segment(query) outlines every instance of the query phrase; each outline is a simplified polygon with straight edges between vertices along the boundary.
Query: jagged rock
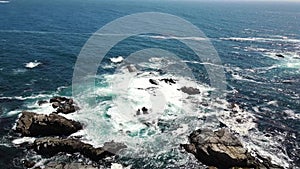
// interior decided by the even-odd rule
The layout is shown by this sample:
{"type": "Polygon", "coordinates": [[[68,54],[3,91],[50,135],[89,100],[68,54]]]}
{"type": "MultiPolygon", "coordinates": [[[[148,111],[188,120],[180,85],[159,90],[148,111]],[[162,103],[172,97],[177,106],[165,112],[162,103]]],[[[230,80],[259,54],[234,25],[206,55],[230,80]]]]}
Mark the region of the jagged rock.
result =
{"type": "Polygon", "coordinates": [[[184,87],[186,86],[183,87],[180,89],[181,91],[190,95],[200,94],[200,90],[196,88],[190,87],[184,87]]]}
{"type": "Polygon", "coordinates": [[[154,85],[158,85],[158,82],[156,80],[150,79],[149,78],[149,82],[154,85]]]}
{"type": "Polygon", "coordinates": [[[48,101],[43,100],[39,100],[38,103],[39,107],[40,106],[43,104],[48,103],[48,101]]]}
{"type": "Polygon", "coordinates": [[[227,169],[233,167],[252,168],[282,168],[282,167],[274,165],[268,160],[262,158],[258,159],[251,156],[243,146],[237,137],[230,133],[228,129],[223,128],[215,132],[207,129],[201,130],[197,130],[192,133],[189,137],[191,143],[189,144],[182,145],[188,152],[194,154],[196,158],[204,164],[210,166],[217,167],[223,169],[227,169]]]}
{"type": "Polygon", "coordinates": [[[143,114],[148,114],[148,109],[145,107],[143,107],[142,110],[143,114]]]}
{"type": "Polygon", "coordinates": [[[170,78],[171,79],[165,78],[164,79],[160,79],[160,81],[164,81],[165,83],[172,84],[176,84],[175,80],[174,80],[170,78]]]}
{"type": "Polygon", "coordinates": [[[50,103],[52,103],[52,107],[57,109],[55,113],[60,113],[67,114],[72,113],[78,110],[79,109],[74,103],[73,99],[64,97],[54,97],[50,99],[50,103]]]}
{"type": "Polygon", "coordinates": [[[78,152],[86,157],[90,158],[91,160],[98,161],[101,159],[106,157],[115,155],[118,151],[126,147],[125,145],[121,143],[111,142],[105,143],[103,147],[98,148],[94,148],[92,145],[84,143],[79,140],[76,139],[66,138],[46,137],[44,138],[40,138],[35,140],[31,147],[32,148],[39,154],[46,156],[53,156],[60,152],[70,153],[74,153],[78,152]]]}
{"type": "Polygon", "coordinates": [[[276,56],[280,58],[284,58],[285,57],[281,54],[276,54],[276,56]]]}
{"type": "Polygon", "coordinates": [[[16,132],[20,133],[24,136],[44,136],[59,135],[57,136],[65,135],[69,135],[78,131],[82,129],[82,125],[78,122],[71,120],[65,118],[65,117],[55,114],[51,113],[50,115],[38,114],[30,112],[22,112],[22,114],[18,120],[16,126],[16,132]]]}

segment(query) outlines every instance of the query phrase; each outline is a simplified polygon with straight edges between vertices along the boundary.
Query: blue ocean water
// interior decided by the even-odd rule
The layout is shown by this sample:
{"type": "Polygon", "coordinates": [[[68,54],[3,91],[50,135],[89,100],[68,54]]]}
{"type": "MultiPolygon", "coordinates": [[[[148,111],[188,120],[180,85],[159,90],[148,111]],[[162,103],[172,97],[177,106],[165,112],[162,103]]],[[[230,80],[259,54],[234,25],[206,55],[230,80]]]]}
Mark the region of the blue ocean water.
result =
{"type": "MultiPolygon", "coordinates": [[[[18,112],[32,108],[28,105],[34,104],[37,100],[46,98],[53,95],[64,95],[71,96],[71,89],[73,70],[78,55],[82,47],[91,35],[104,25],[120,17],[139,12],[161,12],[175,15],[187,20],[202,30],[211,41],[220,56],[226,75],[228,87],[228,91],[235,91],[234,94],[228,96],[227,101],[238,103],[242,108],[255,116],[256,127],[261,133],[272,134],[284,153],[289,160],[284,159],[293,167],[300,166],[300,139],[299,135],[300,125],[300,88],[300,2],[200,2],[168,1],[108,1],[88,0],[83,2],[79,0],[62,1],[58,0],[49,1],[27,0],[13,0],[7,4],[0,4],[0,134],[2,138],[0,142],[0,168],[19,168],[19,164],[8,164],[22,157],[23,150],[15,149],[11,142],[11,137],[9,133],[17,117],[18,112]],[[42,64],[29,69],[25,64],[36,61],[42,64]],[[278,58],[275,54],[282,54],[286,58],[278,58]]],[[[175,49],[179,43],[175,40],[158,40],[139,37],[133,37],[115,47],[108,55],[108,57],[127,56],[135,50],[150,47],[159,47],[171,50],[187,60],[194,60],[191,53],[185,48],[175,49]]],[[[202,65],[189,63],[197,80],[202,83],[207,83],[207,75],[202,65]]],[[[99,75],[114,73],[112,67],[98,70],[99,75]]],[[[110,100],[114,95],[98,98],[103,101],[110,100]]],[[[101,83],[103,79],[99,78],[99,86],[104,88],[105,84],[101,83]]],[[[105,59],[103,63],[110,63],[109,59],[105,59]]],[[[274,144],[271,140],[268,144],[274,144]]],[[[179,26],[174,23],[174,27],[179,26]]],[[[160,163],[160,167],[165,165],[160,163]]]]}

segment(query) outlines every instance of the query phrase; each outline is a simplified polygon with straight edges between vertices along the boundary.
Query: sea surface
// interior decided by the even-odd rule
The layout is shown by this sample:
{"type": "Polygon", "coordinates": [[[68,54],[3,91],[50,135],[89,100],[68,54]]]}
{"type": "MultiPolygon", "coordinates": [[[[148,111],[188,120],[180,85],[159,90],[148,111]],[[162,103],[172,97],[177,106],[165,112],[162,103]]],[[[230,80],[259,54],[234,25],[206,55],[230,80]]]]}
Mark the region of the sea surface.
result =
{"type": "MultiPolygon", "coordinates": [[[[125,142],[129,147],[129,151],[120,155],[119,163],[136,168],[204,168],[193,157],[179,150],[179,144],[187,142],[187,135],[196,128],[207,127],[216,128],[219,123],[213,120],[203,120],[209,117],[216,118],[238,134],[247,148],[266,157],[270,157],[274,163],[290,168],[300,168],[300,12],[300,2],[239,2],[155,1],[126,0],[122,1],[80,0],[53,0],[49,1],[33,0],[12,0],[8,3],[0,3],[0,168],[22,168],[21,160],[26,157],[39,160],[41,166],[46,160],[23,149],[15,144],[31,138],[19,138],[11,131],[19,114],[23,109],[39,113],[51,113],[52,109],[49,105],[38,106],[37,101],[49,99],[54,96],[72,96],[72,80],[75,63],[82,48],[89,38],[99,29],[111,21],[124,16],[141,12],[158,12],[171,14],[184,19],[198,27],[208,37],[221,59],[220,67],[224,70],[226,89],[223,96],[215,100],[208,99],[212,90],[204,64],[210,63],[204,63],[175,37],[148,35],[130,37],[114,46],[102,61],[95,79],[95,86],[81,86],[82,90],[76,100],[81,108],[79,112],[66,117],[77,120],[85,124],[85,129],[76,134],[82,136],[82,140],[95,146],[101,146],[104,142],[114,140],[125,142]],[[135,76],[127,72],[122,63],[117,63],[119,55],[124,59],[136,51],[148,48],[159,48],[170,51],[178,56],[180,60],[155,56],[138,54],[142,60],[136,66],[141,73],[135,76]],[[137,117],[125,107],[129,105],[135,110],[145,107],[157,108],[149,94],[164,95],[166,106],[162,112],[157,111],[154,115],[137,117]],[[181,62],[192,71],[194,79],[168,72],[164,72],[165,68],[181,62]],[[147,89],[154,87],[147,82],[151,79],[173,78],[179,86],[164,84],[160,85],[159,92],[147,89]],[[202,93],[198,96],[186,96],[176,90],[181,86],[196,86],[202,93]],[[232,115],[222,111],[227,107],[236,103],[236,113],[232,115]],[[127,90],[118,86],[127,79],[131,79],[127,90]],[[98,104],[91,104],[94,97],[98,104]],[[282,54],[284,58],[275,55],[282,54]]],[[[181,27],[180,23],[169,23],[171,27],[181,27]]],[[[195,41],[200,40],[195,37],[187,37],[195,41]]]]}

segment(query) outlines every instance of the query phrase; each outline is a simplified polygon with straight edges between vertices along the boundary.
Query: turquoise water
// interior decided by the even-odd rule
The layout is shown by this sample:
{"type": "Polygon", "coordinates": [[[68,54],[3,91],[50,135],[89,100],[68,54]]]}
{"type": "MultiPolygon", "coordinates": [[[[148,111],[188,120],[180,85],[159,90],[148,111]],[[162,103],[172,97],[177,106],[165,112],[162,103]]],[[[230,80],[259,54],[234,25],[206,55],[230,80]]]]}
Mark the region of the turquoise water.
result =
{"type": "MultiPolygon", "coordinates": [[[[34,0],[23,1],[15,0],[7,4],[0,4],[0,122],[1,148],[0,157],[9,152],[18,152],[22,154],[22,150],[16,150],[11,143],[10,131],[20,111],[30,109],[38,111],[46,111],[36,107],[36,101],[40,99],[46,99],[54,95],[72,96],[71,88],[73,71],[77,57],[82,47],[91,35],[104,25],[120,17],[139,12],[162,12],[172,14],[187,20],[202,30],[211,41],[220,56],[226,76],[226,83],[228,87],[228,94],[224,102],[234,102],[252,116],[256,125],[254,136],[270,133],[274,138],[268,140],[266,145],[258,144],[261,149],[266,149],[268,144],[283,147],[270,150],[270,154],[285,154],[277,157],[293,166],[300,166],[299,134],[300,126],[299,117],[300,104],[299,99],[300,91],[299,87],[300,81],[300,3],[295,2],[285,3],[265,3],[236,2],[232,3],[216,2],[146,1],[142,3],[137,1],[102,1],[90,0],[83,2],[78,0],[66,1],[60,1],[56,0],[47,2],[34,0]],[[29,63],[40,62],[38,66],[31,68],[25,66],[29,63]],[[277,58],[275,54],[282,54],[286,58],[277,58]]],[[[204,66],[186,46],[174,39],[158,39],[138,36],[129,38],[115,46],[103,61],[103,66],[99,68],[96,87],[100,94],[96,96],[100,107],[86,107],[79,116],[72,117],[85,122],[90,119],[84,113],[96,110],[91,118],[100,117],[87,130],[87,140],[92,139],[98,145],[106,139],[95,140],[97,135],[103,134],[108,140],[118,136],[110,137],[116,126],[111,124],[117,121],[108,119],[111,115],[109,109],[114,106],[109,102],[117,98],[121,93],[108,91],[113,74],[117,68],[115,64],[110,62],[109,57],[123,56],[125,58],[135,51],[151,47],[155,47],[171,51],[183,60],[190,61],[186,63],[200,85],[210,85],[204,66]],[[101,126],[106,128],[99,132],[101,126]]],[[[140,160],[126,160],[130,165],[134,164],[138,167],[177,167],[183,165],[187,160],[174,151],[173,155],[144,158],[140,160]],[[181,159],[182,163],[168,162],[170,158],[181,159]]],[[[8,162],[22,157],[17,153],[8,155],[0,160],[0,165],[7,167],[8,162]]],[[[82,86],[84,93],[80,99],[88,104],[90,97],[87,86],[82,86]]],[[[193,120],[179,120],[174,122],[173,127],[179,124],[191,124],[193,120]]],[[[145,130],[142,126],[138,133],[131,132],[130,136],[139,135],[143,138],[145,130]]],[[[160,138],[156,129],[148,129],[146,133],[151,134],[156,132],[155,140],[160,138]]],[[[156,68],[144,68],[144,72],[155,71],[156,68]]],[[[132,98],[133,104],[138,106],[142,104],[132,98]]],[[[252,139],[251,133],[247,133],[246,141],[252,139]]],[[[154,146],[149,138],[146,147],[154,146]]],[[[175,145],[165,148],[169,151],[174,149],[175,145]]],[[[202,111],[215,111],[213,107],[202,111]]],[[[236,127],[233,122],[227,121],[229,125],[236,127]]],[[[170,112],[176,106],[171,104],[170,112]]],[[[240,131],[243,126],[235,129],[240,131]]],[[[181,26],[174,23],[174,27],[181,26]]],[[[17,168],[17,165],[9,168],[17,168]]]]}

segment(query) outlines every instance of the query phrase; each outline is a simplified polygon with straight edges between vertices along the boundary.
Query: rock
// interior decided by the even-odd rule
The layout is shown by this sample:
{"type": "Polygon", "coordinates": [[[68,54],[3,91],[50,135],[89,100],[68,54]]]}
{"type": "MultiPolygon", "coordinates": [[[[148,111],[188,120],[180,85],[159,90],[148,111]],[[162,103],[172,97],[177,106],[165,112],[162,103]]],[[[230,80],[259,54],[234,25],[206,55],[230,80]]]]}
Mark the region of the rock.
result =
{"type": "Polygon", "coordinates": [[[27,168],[32,168],[36,163],[33,161],[25,160],[21,162],[23,163],[23,165],[27,168]]]}
{"type": "Polygon", "coordinates": [[[54,161],[52,161],[46,164],[45,165],[45,169],[99,169],[99,167],[98,166],[94,166],[90,164],[84,164],[76,162],[71,162],[65,163],[67,162],[54,161]]]}
{"type": "Polygon", "coordinates": [[[78,110],[79,109],[74,103],[73,99],[64,97],[54,97],[50,99],[50,103],[52,103],[52,107],[57,109],[55,113],[60,113],[67,114],[72,113],[78,110]]]}
{"type": "Polygon", "coordinates": [[[186,86],[183,87],[180,89],[181,91],[190,95],[200,94],[200,90],[196,88],[190,87],[184,87],[186,86]]]}
{"type": "Polygon", "coordinates": [[[160,79],[160,81],[164,81],[165,83],[172,84],[176,84],[175,80],[174,80],[170,78],[171,79],[163,78],[165,79],[160,79]]]}
{"type": "Polygon", "coordinates": [[[30,112],[22,112],[22,116],[18,119],[16,127],[16,132],[20,133],[24,136],[46,136],[57,135],[59,136],[64,135],[66,136],[76,132],[82,129],[82,125],[78,122],[71,120],[65,118],[65,117],[55,114],[52,113],[49,115],[38,114],[30,112]]]}
{"type": "Polygon", "coordinates": [[[136,72],[137,70],[134,65],[128,65],[127,68],[129,72],[136,72]]]}
{"type": "Polygon", "coordinates": [[[103,147],[98,148],[94,148],[92,145],[84,143],[79,140],[70,138],[69,138],[44,137],[46,138],[40,138],[35,140],[35,141],[31,146],[37,153],[46,156],[53,156],[60,152],[70,153],[74,153],[78,152],[88,158],[89,158],[94,161],[98,161],[101,159],[106,157],[115,155],[118,151],[126,147],[125,145],[121,143],[111,142],[105,143],[103,147]]]}
{"type": "Polygon", "coordinates": [[[150,79],[149,80],[149,81],[151,84],[158,85],[158,82],[156,80],[150,79]]]}
{"type": "Polygon", "coordinates": [[[60,103],[58,102],[53,102],[52,105],[53,108],[55,108],[59,107],[60,103]]]}
{"type": "Polygon", "coordinates": [[[63,102],[64,102],[68,100],[66,97],[62,97],[56,96],[58,97],[54,97],[50,99],[50,103],[56,102],[60,102],[58,103],[63,102]]]}
{"type": "Polygon", "coordinates": [[[276,54],[276,56],[280,58],[284,58],[285,57],[281,54],[276,54]]]}
{"type": "Polygon", "coordinates": [[[186,149],[187,152],[194,154],[196,158],[204,164],[209,166],[213,166],[219,168],[229,168],[233,167],[252,168],[266,168],[270,167],[277,168],[282,168],[282,167],[271,164],[270,160],[262,159],[263,158],[258,159],[251,156],[249,152],[244,148],[238,138],[231,134],[228,129],[222,128],[221,130],[215,131],[205,129],[203,130],[197,130],[192,133],[189,137],[190,141],[190,144],[181,145],[186,149]]]}
{"type": "Polygon", "coordinates": [[[39,100],[38,103],[39,107],[40,106],[43,104],[45,104],[49,102],[44,100],[39,100]]]}
{"type": "Polygon", "coordinates": [[[140,109],[138,109],[136,113],[137,117],[139,115],[141,115],[140,109]]]}
{"type": "Polygon", "coordinates": [[[142,110],[143,114],[148,114],[148,109],[145,107],[143,107],[142,110]]]}

